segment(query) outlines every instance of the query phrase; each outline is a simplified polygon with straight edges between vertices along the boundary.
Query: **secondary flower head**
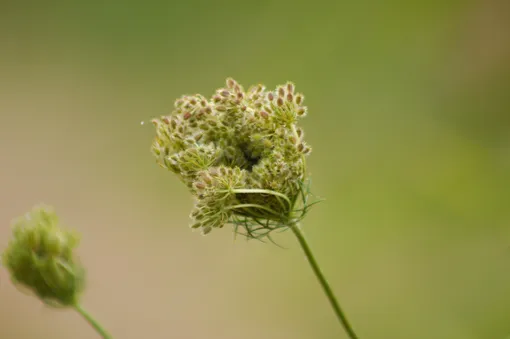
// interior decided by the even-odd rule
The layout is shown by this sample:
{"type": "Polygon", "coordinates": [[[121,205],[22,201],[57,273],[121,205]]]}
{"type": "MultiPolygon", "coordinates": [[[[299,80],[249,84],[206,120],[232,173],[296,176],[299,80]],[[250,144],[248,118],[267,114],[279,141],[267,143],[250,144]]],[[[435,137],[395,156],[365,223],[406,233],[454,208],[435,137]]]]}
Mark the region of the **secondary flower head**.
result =
{"type": "Polygon", "coordinates": [[[43,206],[38,206],[24,216],[19,218],[13,222],[13,237],[2,256],[3,263],[10,272],[11,278],[15,284],[19,284],[35,293],[43,301],[54,306],[71,306],[76,303],[79,295],[83,288],[84,276],[84,270],[75,257],[74,251],[79,241],[77,234],[59,228],[57,216],[51,208],[43,206]]]}
{"type": "Polygon", "coordinates": [[[188,187],[198,200],[191,214],[191,227],[200,229],[205,234],[228,223],[244,227],[248,236],[254,237],[254,232],[265,233],[294,221],[298,218],[296,204],[300,197],[306,198],[302,187],[305,180],[305,156],[311,152],[311,148],[304,140],[303,130],[297,126],[298,119],[306,115],[307,107],[303,105],[304,95],[296,93],[294,84],[289,82],[269,92],[263,85],[252,86],[247,91],[231,77],[226,82],[226,87],[218,89],[209,99],[199,94],[182,96],[175,103],[175,110],[169,115],[153,120],[157,135],[152,145],[152,151],[161,166],[175,173],[188,187]]]}

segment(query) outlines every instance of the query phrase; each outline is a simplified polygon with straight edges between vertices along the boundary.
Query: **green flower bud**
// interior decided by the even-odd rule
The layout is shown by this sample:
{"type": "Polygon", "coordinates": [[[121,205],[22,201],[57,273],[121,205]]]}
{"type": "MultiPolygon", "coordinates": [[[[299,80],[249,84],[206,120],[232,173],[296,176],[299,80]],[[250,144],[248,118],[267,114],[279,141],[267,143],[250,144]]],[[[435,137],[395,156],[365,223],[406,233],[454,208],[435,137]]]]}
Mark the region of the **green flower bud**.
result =
{"type": "Polygon", "coordinates": [[[12,282],[30,290],[44,302],[53,306],[71,306],[76,304],[84,286],[85,271],[73,253],[79,242],[79,237],[74,232],[66,231],[59,227],[57,216],[51,208],[43,206],[38,206],[24,216],[14,221],[12,226],[13,236],[2,256],[3,265],[10,271],[12,282]]]}

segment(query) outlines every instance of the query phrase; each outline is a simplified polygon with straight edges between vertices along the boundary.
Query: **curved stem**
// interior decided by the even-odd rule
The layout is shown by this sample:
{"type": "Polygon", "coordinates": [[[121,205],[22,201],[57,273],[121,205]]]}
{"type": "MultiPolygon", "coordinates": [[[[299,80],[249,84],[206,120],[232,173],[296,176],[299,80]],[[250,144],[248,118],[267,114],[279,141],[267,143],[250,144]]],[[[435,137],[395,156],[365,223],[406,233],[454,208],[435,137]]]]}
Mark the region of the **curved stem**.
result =
{"type": "Polygon", "coordinates": [[[103,339],[112,339],[112,336],[89,314],[80,304],[76,304],[75,306],[74,304],[74,309],[90,324],[103,339]]]}
{"type": "Polygon", "coordinates": [[[342,310],[330,286],[325,277],[321,271],[320,268],[302,232],[299,228],[297,224],[289,226],[297,238],[307,258],[312,269],[323,289],[323,290],[327,297],[339,321],[348,335],[352,339],[358,339],[358,337],[349,323],[346,316],[342,310]]]}
{"type": "Polygon", "coordinates": [[[262,205],[255,204],[251,204],[247,203],[248,204],[241,204],[230,206],[225,208],[225,210],[239,209],[248,208],[256,208],[264,210],[273,214],[278,217],[278,213],[270,208],[266,207],[262,205]]]}
{"type": "Polygon", "coordinates": [[[287,196],[281,193],[275,191],[264,189],[235,189],[231,191],[234,193],[239,193],[254,194],[258,194],[258,193],[262,194],[266,194],[273,195],[280,198],[284,199],[288,204],[289,205],[288,207],[290,208],[292,204],[287,196]]]}

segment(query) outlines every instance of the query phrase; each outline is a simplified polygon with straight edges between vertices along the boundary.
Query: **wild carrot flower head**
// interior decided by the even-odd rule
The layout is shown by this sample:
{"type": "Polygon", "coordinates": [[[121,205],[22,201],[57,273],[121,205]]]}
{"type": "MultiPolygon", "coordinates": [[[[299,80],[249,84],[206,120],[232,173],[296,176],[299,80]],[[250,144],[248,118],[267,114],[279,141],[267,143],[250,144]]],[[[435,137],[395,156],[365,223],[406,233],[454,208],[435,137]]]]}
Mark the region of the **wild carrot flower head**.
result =
{"type": "Polygon", "coordinates": [[[247,90],[230,77],[226,82],[226,87],[218,89],[209,99],[201,95],[185,95],[175,101],[175,109],[171,114],[153,120],[157,135],[152,145],[152,151],[159,165],[175,173],[188,187],[196,198],[196,204],[191,214],[191,227],[199,229],[205,234],[228,223],[234,224],[237,230],[241,227],[249,237],[267,234],[272,230],[286,225],[303,215],[305,208],[297,209],[298,199],[307,197],[303,185],[306,173],[305,156],[311,152],[311,148],[304,140],[303,130],[297,125],[299,119],[307,114],[307,107],[303,105],[304,96],[296,92],[294,84],[289,82],[269,92],[263,85],[253,86],[247,90]]]}
{"type": "Polygon", "coordinates": [[[59,227],[58,219],[55,213],[50,207],[38,206],[24,216],[19,218],[13,222],[13,237],[2,256],[3,263],[10,272],[12,281],[22,287],[27,288],[37,295],[42,301],[53,306],[71,306],[76,303],[79,295],[83,288],[84,276],[84,270],[75,257],[74,252],[79,240],[77,235],[59,227]]]}

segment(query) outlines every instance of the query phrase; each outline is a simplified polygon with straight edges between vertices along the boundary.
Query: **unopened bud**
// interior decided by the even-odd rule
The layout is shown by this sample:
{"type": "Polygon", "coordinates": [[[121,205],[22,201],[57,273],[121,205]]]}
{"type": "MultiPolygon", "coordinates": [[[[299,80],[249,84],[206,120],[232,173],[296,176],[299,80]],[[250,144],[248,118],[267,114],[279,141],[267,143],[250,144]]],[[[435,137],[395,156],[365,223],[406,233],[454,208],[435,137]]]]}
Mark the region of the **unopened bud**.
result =
{"type": "Polygon", "coordinates": [[[296,113],[297,113],[298,116],[304,116],[306,113],[306,109],[303,107],[302,107],[298,109],[296,113]]]}
{"type": "Polygon", "coordinates": [[[84,284],[85,271],[76,258],[74,252],[79,242],[79,237],[75,233],[61,229],[58,224],[58,218],[50,207],[40,206],[35,208],[24,217],[20,218],[13,223],[13,237],[2,256],[3,263],[10,273],[12,281],[29,289],[33,292],[43,301],[51,305],[72,306],[77,303],[84,284]]]}
{"type": "Polygon", "coordinates": [[[236,84],[235,80],[231,79],[233,78],[228,78],[227,81],[227,87],[230,89],[234,88],[234,87],[236,84]]]}

